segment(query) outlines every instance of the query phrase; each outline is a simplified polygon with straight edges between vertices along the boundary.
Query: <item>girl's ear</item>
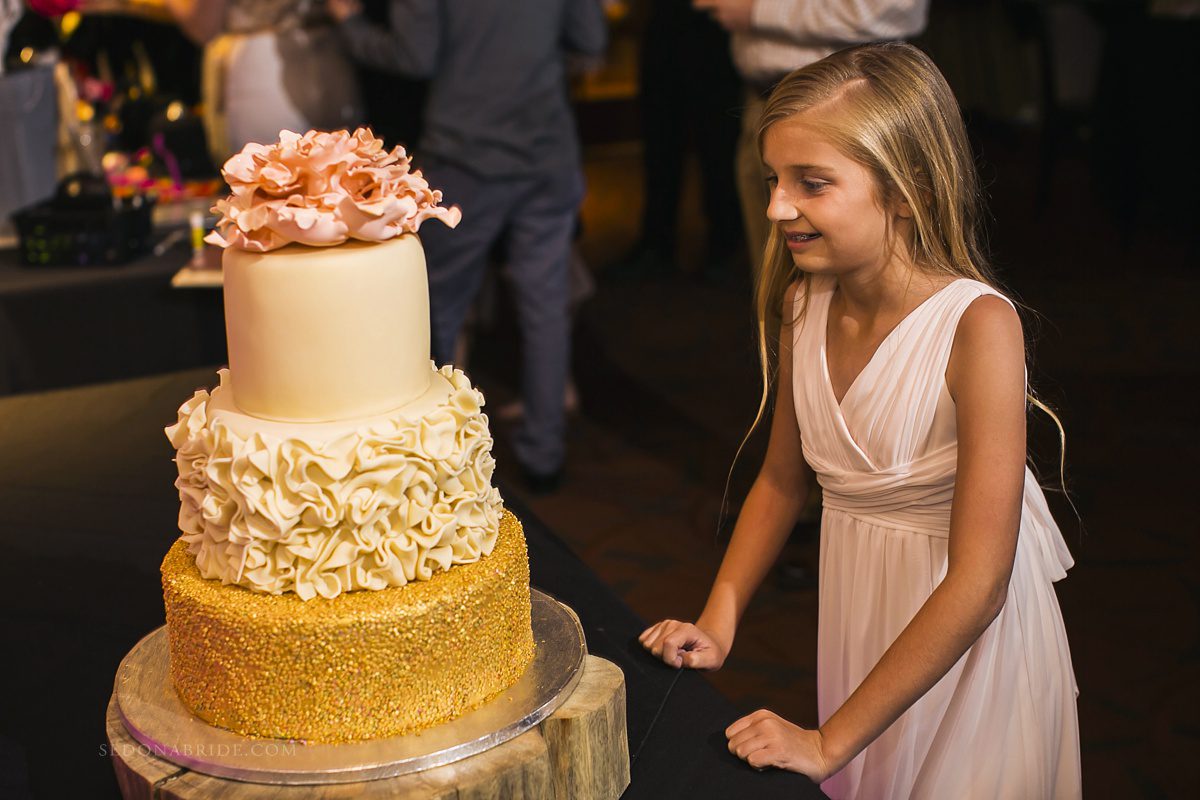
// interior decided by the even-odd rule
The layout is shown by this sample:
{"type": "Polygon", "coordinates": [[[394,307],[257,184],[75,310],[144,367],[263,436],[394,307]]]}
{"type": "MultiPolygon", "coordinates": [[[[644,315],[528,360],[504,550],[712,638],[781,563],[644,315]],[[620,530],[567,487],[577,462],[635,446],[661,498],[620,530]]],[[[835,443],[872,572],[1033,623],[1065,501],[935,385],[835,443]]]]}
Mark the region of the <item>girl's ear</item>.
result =
{"type": "Polygon", "coordinates": [[[914,216],[912,209],[908,202],[904,197],[897,194],[893,202],[893,211],[896,216],[903,219],[910,219],[914,216]]]}

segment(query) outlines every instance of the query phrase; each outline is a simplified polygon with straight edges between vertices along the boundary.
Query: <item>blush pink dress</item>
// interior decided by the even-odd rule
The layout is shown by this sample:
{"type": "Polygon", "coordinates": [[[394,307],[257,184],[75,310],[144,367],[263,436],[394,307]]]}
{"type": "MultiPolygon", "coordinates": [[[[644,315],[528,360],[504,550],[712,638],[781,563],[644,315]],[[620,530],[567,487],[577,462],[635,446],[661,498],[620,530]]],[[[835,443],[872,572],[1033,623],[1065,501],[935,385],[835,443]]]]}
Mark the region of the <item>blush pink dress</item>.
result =
{"type": "MultiPolygon", "coordinates": [[[[843,704],[945,576],[957,454],[955,406],[946,386],[945,374],[958,321],[968,306],[981,295],[1001,295],[983,283],[961,278],[937,292],[897,325],[838,404],[830,382],[825,347],[829,303],[836,285],[831,278],[813,278],[806,314],[794,329],[794,395],[804,454],[823,490],[818,653],[819,716],[822,723],[843,704]]],[[[821,785],[831,798],[989,799],[1078,798],[1081,792],[1076,686],[1064,625],[1053,585],[1074,564],[1036,479],[1026,470],[1019,538],[1006,603],[997,618],[947,675],[844,769],[821,785]]]]}

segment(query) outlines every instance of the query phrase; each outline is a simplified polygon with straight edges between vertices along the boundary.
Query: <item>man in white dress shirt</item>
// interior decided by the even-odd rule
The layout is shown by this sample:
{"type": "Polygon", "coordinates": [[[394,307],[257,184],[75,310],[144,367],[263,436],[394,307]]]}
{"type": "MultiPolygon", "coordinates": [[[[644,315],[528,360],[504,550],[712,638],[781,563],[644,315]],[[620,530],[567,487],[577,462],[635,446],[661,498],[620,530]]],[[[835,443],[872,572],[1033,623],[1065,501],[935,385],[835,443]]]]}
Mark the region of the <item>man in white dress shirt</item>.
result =
{"type": "Polygon", "coordinates": [[[708,13],[730,32],[733,60],[747,88],[735,166],[751,266],[756,274],[762,258],[769,227],[766,215],[768,195],[757,145],[757,129],[766,96],[781,78],[798,68],[814,62],[839,49],[866,42],[912,38],[925,29],[929,0],[693,0],[694,7],[708,13]]]}

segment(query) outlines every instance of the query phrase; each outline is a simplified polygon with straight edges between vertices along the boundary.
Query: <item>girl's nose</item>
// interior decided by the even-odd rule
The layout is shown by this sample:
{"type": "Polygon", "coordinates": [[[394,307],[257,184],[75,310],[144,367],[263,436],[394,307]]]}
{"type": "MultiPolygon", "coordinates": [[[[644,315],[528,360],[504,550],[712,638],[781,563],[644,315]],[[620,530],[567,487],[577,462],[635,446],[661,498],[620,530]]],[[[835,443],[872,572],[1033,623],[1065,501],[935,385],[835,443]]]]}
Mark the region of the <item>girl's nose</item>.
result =
{"type": "Polygon", "coordinates": [[[767,217],[771,222],[776,223],[795,220],[799,217],[799,210],[796,205],[782,188],[776,184],[770,194],[767,210],[767,217]]]}

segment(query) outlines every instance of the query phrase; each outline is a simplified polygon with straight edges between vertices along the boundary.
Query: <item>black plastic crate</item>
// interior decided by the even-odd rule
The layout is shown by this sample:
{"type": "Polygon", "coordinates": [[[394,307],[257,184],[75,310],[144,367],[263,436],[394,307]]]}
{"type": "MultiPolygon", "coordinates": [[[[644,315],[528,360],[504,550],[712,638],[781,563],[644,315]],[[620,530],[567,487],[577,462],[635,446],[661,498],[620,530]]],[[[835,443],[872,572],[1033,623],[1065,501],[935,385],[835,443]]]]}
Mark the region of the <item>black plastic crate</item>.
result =
{"type": "Polygon", "coordinates": [[[113,197],[104,178],[90,175],[73,175],[63,180],[54,198],[12,214],[20,239],[19,249],[21,264],[32,267],[53,266],[107,266],[126,263],[149,249],[152,232],[152,200],[139,195],[128,198],[113,197]]]}

